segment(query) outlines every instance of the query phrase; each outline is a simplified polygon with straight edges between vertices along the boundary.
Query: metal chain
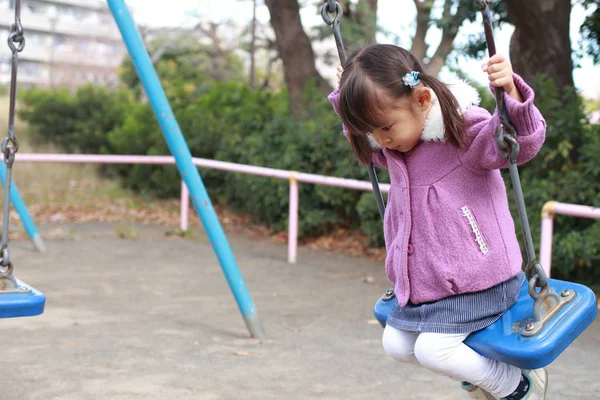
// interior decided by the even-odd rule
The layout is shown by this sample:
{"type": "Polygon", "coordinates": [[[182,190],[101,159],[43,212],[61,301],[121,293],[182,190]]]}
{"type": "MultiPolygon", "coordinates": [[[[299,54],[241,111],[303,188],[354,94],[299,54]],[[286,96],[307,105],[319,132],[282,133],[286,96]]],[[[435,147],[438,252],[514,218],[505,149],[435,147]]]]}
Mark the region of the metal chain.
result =
{"type": "MultiPolygon", "coordinates": [[[[536,298],[536,288],[547,289],[548,285],[548,278],[543,268],[536,260],[535,250],[530,228],[522,189],[516,161],[520,150],[519,145],[516,139],[517,133],[514,127],[509,121],[504,100],[504,88],[495,88],[495,95],[500,122],[496,134],[496,141],[502,156],[508,159],[508,165],[512,184],[517,204],[518,213],[526,246],[527,262],[525,266],[525,273],[528,280],[530,281],[529,292],[532,297],[536,298]]],[[[477,5],[480,7],[482,13],[486,39],[488,46],[488,52],[490,57],[496,54],[496,49],[493,35],[491,14],[488,6],[492,0],[476,0],[477,5]]]]}
{"type": "Polygon", "coordinates": [[[331,27],[333,31],[333,33],[336,43],[339,58],[342,65],[346,63],[346,55],[341,35],[340,28],[340,21],[343,15],[343,9],[341,5],[334,0],[326,0],[321,9],[321,15],[325,23],[331,27]],[[333,19],[330,14],[334,15],[333,19]]]}
{"type": "Polygon", "coordinates": [[[12,167],[19,148],[19,144],[15,136],[14,124],[15,120],[16,93],[17,85],[18,55],[25,47],[25,41],[23,29],[20,18],[21,4],[21,0],[15,0],[15,22],[12,24],[7,42],[12,54],[12,61],[9,106],[8,129],[8,136],[4,138],[0,146],[1,150],[4,155],[4,161],[6,165],[6,176],[4,188],[4,202],[2,232],[1,263],[0,276],[12,275],[13,265],[11,261],[8,246],[9,219],[10,209],[10,193],[12,177],[12,167]]]}
{"type": "MultiPolygon", "coordinates": [[[[347,59],[340,31],[340,21],[343,15],[343,9],[341,5],[334,0],[326,0],[321,9],[321,15],[325,23],[331,27],[332,29],[336,44],[340,63],[343,67],[347,59]],[[329,15],[334,14],[333,18],[329,15]]],[[[375,196],[381,219],[384,220],[385,206],[379,185],[374,165],[370,163],[367,169],[375,196]]]]}

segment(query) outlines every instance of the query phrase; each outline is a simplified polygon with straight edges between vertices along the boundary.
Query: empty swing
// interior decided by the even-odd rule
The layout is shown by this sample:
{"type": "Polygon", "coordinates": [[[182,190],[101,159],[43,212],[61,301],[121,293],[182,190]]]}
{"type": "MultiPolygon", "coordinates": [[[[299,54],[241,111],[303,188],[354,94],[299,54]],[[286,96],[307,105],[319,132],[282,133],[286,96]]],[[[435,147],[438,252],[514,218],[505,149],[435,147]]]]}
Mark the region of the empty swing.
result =
{"type": "MultiPolygon", "coordinates": [[[[542,266],[537,262],[525,206],[516,160],[519,153],[519,146],[516,139],[517,133],[507,116],[503,88],[495,88],[495,96],[500,122],[496,135],[496,142],[502,155],[508,159],[508,166],[526,246],[527,262],[524,271],[527,278],[522,285],[518,300],[498,321],[484,329],[471,333],[464,343],[483,356],[494,359],[525,369],[535,369],[543,367],[551,363],[593,322],[598,313],[595,295],[588,287],[580,284],[552,279],[548,278],[542,266]]],[[[320,11],[324,21],[332,27],[341,64],[345,62],[345,55],[339,29],[339,22],[342,16],[342,7],[333,0],[327,0],[320,11]],[[329,14],[334,14],[335,18],[331,18],[329,14]]],[[[390,288],[377,302],[374,307],[374,316],[384,328],[395,299],[394,290],[390,288]]],[[[482,12],[489,55],[491,57],[496,53],[490,12],[488,6],[491,0],[475,0],[482,12]]],[[[372,164],[368,168],[382,219],[384,214],[384,204],[372,164]]]]}
{"type": "Polygon", "coordinates": [[[13,264],[10,258],[8,244],[10,201],[10,194],[12,175],[12,168],[19,146],[14,129],[17,77],[18,53],[22,51],[25,45],[25,40],[20,19],[20,0],[16,0],[14,4],[15,8],[15,21],[11,28],[8,40],[8,44],[12,53],[12,61],[8,132],[8,136],[3,139],[1,147],[6,167],[6,176],[4,188],[4,200],[2,234],[2,244],[0,258],[0,318],[7,318],[33,316],[43,313],[45,302],[44,294],[22,281],[13,276],[13,264]]]}

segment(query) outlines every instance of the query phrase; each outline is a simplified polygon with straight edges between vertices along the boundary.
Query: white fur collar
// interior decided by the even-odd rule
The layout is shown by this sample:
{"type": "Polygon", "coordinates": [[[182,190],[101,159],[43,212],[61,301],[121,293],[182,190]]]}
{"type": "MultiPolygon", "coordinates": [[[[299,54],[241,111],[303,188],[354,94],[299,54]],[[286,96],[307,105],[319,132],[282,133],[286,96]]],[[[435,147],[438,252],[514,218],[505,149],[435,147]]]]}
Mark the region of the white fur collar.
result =
{"type": "MultiPolygon", "coordinates": [[[[432,95],[432,106],[427,117],[421,137],[422,141],[445,141],[442,113],[438,98],[433,90],[429,89],[432,95]]],[[[444,82],[458,101],[460,109],[463,114],[473,105],[479,105],[480,101],[479,95],[476,89],[463,80],[453,76],[453,78],[444,82]]],[[[369,135],[369,139],[371,146],[375,149],[383,148],[369,135]]]]}

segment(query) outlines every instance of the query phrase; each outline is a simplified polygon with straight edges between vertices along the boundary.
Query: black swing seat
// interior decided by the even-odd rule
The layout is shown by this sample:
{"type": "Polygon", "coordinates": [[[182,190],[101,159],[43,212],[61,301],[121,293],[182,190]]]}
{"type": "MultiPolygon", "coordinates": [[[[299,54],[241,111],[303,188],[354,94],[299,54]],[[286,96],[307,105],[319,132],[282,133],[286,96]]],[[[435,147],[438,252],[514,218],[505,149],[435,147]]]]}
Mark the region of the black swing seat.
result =
{"type": "MultiPolygon", "coordinates": [[[[549,287],[555,291],[563,302],[561,308],[552,315],[542,324],[534,319],[534,299],[529,295],[527,279],[523,283],[518,300],[498,321],[486,328],[473,333],[465,340],[465,344],[483,356],[514,365],[522,369],[535,369],[547,366],[557,358],[596,318],[598,311],[595,295],[588,287],[580,284],[553,279],[549,279],[549,287]]],[[[375,304],[374,315],[383,328],[395,300],[394,290],[389,290],[375,304]]]]}
{"type": "Polygon", "coordinates": [[[38,315],[43,313],[46,299],[44,294],[31,286],[20,280],[11,276],[10,278],[4,277],[0,279],[0,318],[9,318],[33,316],[38,315]]]}

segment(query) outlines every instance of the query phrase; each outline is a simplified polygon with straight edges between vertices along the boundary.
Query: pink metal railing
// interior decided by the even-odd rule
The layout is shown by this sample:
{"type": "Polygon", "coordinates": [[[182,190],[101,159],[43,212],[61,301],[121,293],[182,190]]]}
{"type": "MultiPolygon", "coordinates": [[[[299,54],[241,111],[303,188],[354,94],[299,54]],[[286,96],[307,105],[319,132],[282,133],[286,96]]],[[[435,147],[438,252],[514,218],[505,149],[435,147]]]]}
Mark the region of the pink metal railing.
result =
{"type": "MultiPolygon", "coordinates": [[[[295,263],[297,258],[297,237],[299,202],[299,195],[298,186],[299,182],[347,188],[357,190],[372,191],[372,187],[370,182],[311,174],[261,167],[197,158],[192,158],[193,162],[196,166],[220,170],[288,180],[290,188],[288,234],[288,263],[295,263]]],[[[20,162],[35,162],[88,163],[111,164],[175,164],[175,159],[170,156],[143,156],[121,155],[96,155],[74,154],[30,154],[18,153],[16,159],[20,162]]],[[[184,231],[188,230],[189,210],[189,192],[182,181],[180,209],[180,228],[184,231]]],[[[380,184],[382,192],[389,192],[389,184],[380,184]]]]}
{"type": "Polygon", "coordinates": [[[576,217],[581,217],[595,219],[600,219],[600,208],[573,204],[561,203],[554,201],[549,201],[542,208],[541,234],[540,253],[540,263],[549,277],[550,274],[553,228],[553,220],[555,214],[559,214],[576,217]]]}
{"type": "MultiPolygon", "coordinates": [[[[297,258],[297,237],[299,202],[299,195],[298,186],[299,182],[347,188],[355,190],[373,191],[370,182],[311,174],[211,160],[198,158],[192,158],[195,166],[288,180],[290,187],[288,234],[288,263],[295,263],[297,258]]],[[[19,162],[97,163],[102,164],[175,164],[175,159],[170,156],[95,155],[73,154],[28,154],[18,153],[16,157],[19,162]]],[[[586,206],[561,203],[550,201],[545,204],[542,210],[542,229],[540,251],[540,263],[550,276],[553,227],[553,218],[555,214],[600,219],[600,209],[586,206]]],[[[189,193],[186,186],[182,180],[181,191],[180,214],[180,227],[182,231],[188,231],[189,211],[189,193]]],[[[380,184],[382,192],[389,192],[389,184],[380,184]]]]}

